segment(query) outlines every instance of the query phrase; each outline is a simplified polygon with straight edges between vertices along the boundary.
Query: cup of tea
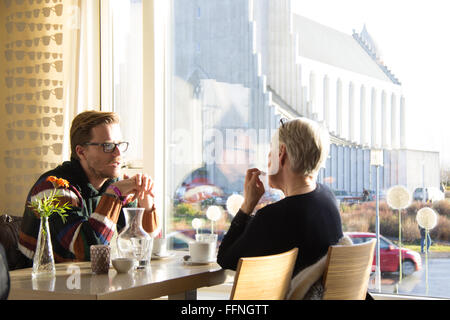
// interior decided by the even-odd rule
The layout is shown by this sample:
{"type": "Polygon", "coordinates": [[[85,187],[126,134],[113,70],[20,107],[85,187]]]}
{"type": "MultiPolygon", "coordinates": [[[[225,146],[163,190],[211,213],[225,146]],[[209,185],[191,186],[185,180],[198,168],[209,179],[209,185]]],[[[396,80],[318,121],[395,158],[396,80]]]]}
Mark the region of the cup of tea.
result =
{"type": "Polygon", "coordinates": [[[212,242],[217,243],[218,235],[214,233],[200,233],[195,235],[195,240],[198,242],[212,242]]]}
{"type": "Polygon", "coordinates": [[[191,262],[198,263],[203,263],[214,262],[216,259],[216,242],[210,241],[193,241],[189,243],[189,251],[191,259],[191,262]]]}
{"type": "Polygon", "coordinates": [[[153,245],[152,254],[156,256],[166,256],[167,254],[167,239],[165,238],[154,238],[153,241],[153,245]]]}

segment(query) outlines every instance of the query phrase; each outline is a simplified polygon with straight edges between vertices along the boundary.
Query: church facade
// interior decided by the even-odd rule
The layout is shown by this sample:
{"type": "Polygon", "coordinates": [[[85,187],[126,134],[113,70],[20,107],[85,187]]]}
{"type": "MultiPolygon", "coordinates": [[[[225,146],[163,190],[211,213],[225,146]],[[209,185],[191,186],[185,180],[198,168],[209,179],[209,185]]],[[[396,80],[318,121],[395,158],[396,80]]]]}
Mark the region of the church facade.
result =
{"type": "Polygon", "coordinates": [[[207,173],[208,179],[229,193],[242,191],[244,171],[251,165],[264,166],[271,132],[278,127],[280,118],[308,117],[321,123],[330,131],[332,144],[326,166],[320,173],[318,181],[329,184],[333,190],[344,190],[359,196],[364,189],[375,190],[376,174],[370,160],[371,150],[383,150],[383,166],[379,167],[379,186],[385,190],[394,185],[404,185],[411,191],[420,186],[439,186],[439,153],[407,149],[405,116],[408,109],[400,81],[380,59],[377,46],[366,28],[352,34],[343,33],[293,13],[290,0],[174,0],[173,59],[173,89],[172,104],[174,110],[179,110],[179,104],[183,103],[183,116],[175,117],[173,127],[193,133],[186,143],[193,152],[187,161],[179,165],[172,177],[173,188],[180,184],[180,177],[187,177],[198,168],[207,173]],[[227,163],[226,158],[235,160],[227,163]]]}

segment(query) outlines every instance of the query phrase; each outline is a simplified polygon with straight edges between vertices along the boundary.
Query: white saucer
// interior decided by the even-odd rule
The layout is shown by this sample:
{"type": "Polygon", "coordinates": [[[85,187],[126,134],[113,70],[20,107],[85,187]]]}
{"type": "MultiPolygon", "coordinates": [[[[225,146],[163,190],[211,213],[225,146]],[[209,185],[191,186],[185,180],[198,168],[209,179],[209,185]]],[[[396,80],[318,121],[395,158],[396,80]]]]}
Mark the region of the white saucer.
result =
{"type": "Polygon", "coordinates": [[[211,261],[203,262],[198,262],[192,261],[190,256],[188,255],[186,256],[184,256],[183,259],[184,264],[193,266],[198,265],[207,265],[213,263],[217,262],[216,261],[215,259],[211,261]]]}
{"type": "Polygon", "coordinates": [[[151,259],[154,260],[158,260],[167,259],[172,257],[175,256],[175,253],[171,253],[167,252],[166,254],[162,255],[156,255],[152,253],[151,259]]]}

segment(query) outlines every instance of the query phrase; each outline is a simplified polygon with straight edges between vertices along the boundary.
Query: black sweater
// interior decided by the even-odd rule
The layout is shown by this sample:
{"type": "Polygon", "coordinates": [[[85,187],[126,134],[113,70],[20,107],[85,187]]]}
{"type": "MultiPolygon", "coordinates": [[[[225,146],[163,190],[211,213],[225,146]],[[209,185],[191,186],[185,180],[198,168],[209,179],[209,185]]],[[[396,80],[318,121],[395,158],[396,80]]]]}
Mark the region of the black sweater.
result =
{"type": "Polygon", "coordinates": [[[287,197],[275,203],[268,205],[257,211],[254,217],[247,215],[240,211],[235,216],[228,231],[220,245],[217,260],[222,268],[236,270],[239,258],[270,255],[285,252],[297,246],[299,251],[293,275],[317,261],[326,254],[329,246],[336,244],[343,235],[339,210],[334,196],[328,187],[318,183],[316,189],[309,193],[287,197]]]}

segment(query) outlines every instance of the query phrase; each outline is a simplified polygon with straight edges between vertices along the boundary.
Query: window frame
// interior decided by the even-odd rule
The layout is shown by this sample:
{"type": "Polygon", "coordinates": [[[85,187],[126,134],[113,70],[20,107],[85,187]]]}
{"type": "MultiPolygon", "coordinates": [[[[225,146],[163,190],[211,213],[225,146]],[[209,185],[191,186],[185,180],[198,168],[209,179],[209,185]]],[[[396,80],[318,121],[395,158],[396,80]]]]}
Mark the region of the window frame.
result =
{"type": "Polygon", "coordinates": [[[172,1],[142,0],[143,10],[143,85],[143,106],[143,120],[145,125],[143,127],[143,146],[153,146],[153,148],[147,148],[143,147],[143,171],[147,172],[151,175],[155,182],[154,192],[155,196],[155,204],[159,211],[162,224],[162,236],[165,237],[168,229],[168,200],[166,194],[165,172],[166,168],[165,157],[166,134],[165,129],[165,115],[167,107],[167,80],[166,73],[168,69],[167,62],[165,56],[167,49],[167,40],[168,28],[170,24],[169,16],[172,1]]]}
{"type": "MultiPolygon", "coordinates": [[[[166,41],[165,37],[168,25],[169,1],[142,0],[142,24],[143,47],[142,58],[143,75],[141,80],[143,85],[142,98],[142,114],[143,128],[142,133],[143,137],[142,146],[142,159],[127,159],[132,163],[137,165],[129,166],[124,170],[129,176],[138,172],[144,172],[150,175],[155,182],[154,190],[155,196],[155,205],[158,209],[162,225],[162,236],[166,234],[167,227],[166,206],[164,198],[165,191],[164,186],[165,158],[164,154],[165,136],[166,82],[166,61],[165,57],[166,47],[166,41]]],[[[100,0],[98,18],[99,27],[100,63],[101,74],[100,81],[100,103],[102,111],[114,111],[114,87],[113,82],[114,78],[113,69],[114,60],[113,43],[113,34],[111,26],[114,22],[110,14],[111,4],[110,0],[100,0]]],[[[122,118],[122,125],[129,125],[126,120],[122,118]]]]}

